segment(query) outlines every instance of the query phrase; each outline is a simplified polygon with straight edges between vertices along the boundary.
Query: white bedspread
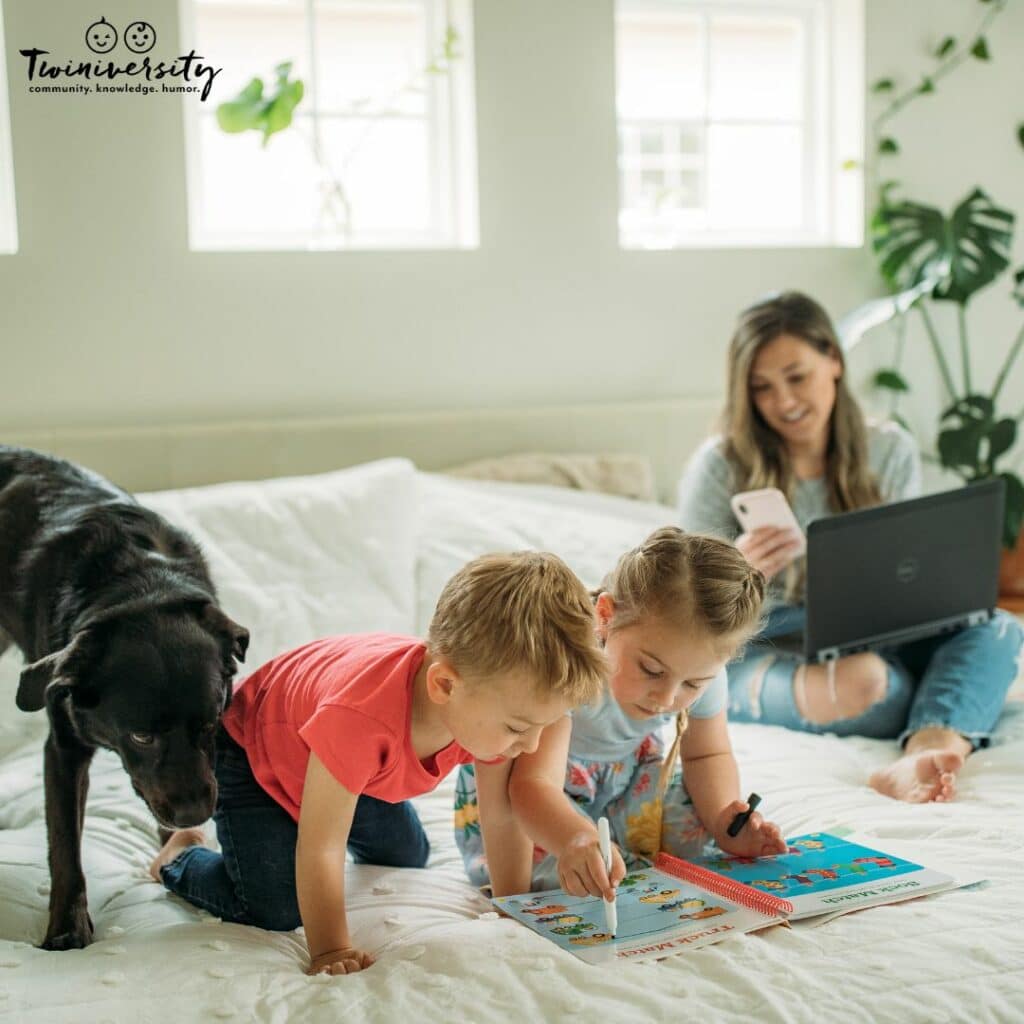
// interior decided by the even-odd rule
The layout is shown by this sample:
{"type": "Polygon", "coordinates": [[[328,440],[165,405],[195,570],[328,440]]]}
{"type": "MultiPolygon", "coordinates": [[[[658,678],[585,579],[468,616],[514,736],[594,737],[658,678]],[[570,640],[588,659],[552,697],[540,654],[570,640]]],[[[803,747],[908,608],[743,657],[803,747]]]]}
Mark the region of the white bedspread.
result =
{"type": "MultiPolygon", "coordinates": [[[[1024,1021],[1024,701],[1010,699],[992,748],[969,759],[956,803],[905,806],[877,795],[863,784],[871,769],[893,757],[893,744],[798,734],[760,725],[732,727],[744,787],[764,794],[763,810],[791,833],[845,826],[885,839],[914,840],[922,858],[941,867],[968,867],[989,879],[981,886],[851,915],[814,930],[777,928],[650,964],[624,964],[618,969],[591,968],[515,923],[497,918],[464,880],[451,833],[451,781],[417,803],[434,846],[430,867],[422,871],[348,866],[349,908],[355,941],[380,957],[374,968],[353,977],[307,978],[302,937],[222,923],[165,892],[144,870],[156,849],[155,827],[113,755],[101,753],[93,765],[83,855],[97,941],[86,950],[47,954],[33,947],[45,930],[48,883],[41,773],[42,718],[18,714],[12,699],[20,658],[10,651],[0,662],[0,1019],[20,1022],[281,1021],[364,1021],[675,1020],[689,1017],[717,1021],[1024,1021]]],[[[193,529],[210,554],[229,612],[253,629],[257,662],[275,644],[303,642],[309,629],[352,629],[360,611],[338,577],[348,571],[362,577],[372,607],[395,629],[417,630],[447,573],[479,551],[536,545],[561,552],[591,585],[622,550],[672,514],[664,508],[537,488],[447,481],[414,473],[408,463],[392,462],[282,486],[270,496],[262,484],[157,496],[150,503],[193,529]],[[335,598],[312,603],[278,590],[276,603],[266,601],[267,586],[282,569],[271,554],[285,549],[292,565],[304,544],[309,571],[335,598]],[[314,553],[326,545],[333,571],[314,553]],[[337,537],[363,553],[346,556],[337,537]]]]}

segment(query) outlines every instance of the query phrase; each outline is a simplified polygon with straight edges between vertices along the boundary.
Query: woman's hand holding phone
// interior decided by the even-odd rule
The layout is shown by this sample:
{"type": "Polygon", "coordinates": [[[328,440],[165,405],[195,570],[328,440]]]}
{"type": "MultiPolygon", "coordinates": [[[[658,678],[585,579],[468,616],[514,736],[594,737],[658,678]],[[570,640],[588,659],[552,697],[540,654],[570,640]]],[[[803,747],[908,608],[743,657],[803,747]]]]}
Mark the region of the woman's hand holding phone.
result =
{"type": "Polygon", "coordinates": [[[764,526],[742,534],[736,539],[736,546],[751,566],[761,571],[769,580],[790,565],[805,550],[805,540],[801,532],[792,528],[773,526],[764,526]]]}
{"type": "Polygon", "coordinates": [[[758,490],[738,493],[731,500],[731,507],[744,532],[736,539],[736,546],[752,566],[762,572],[770,580],[803,553],[806,547],[806,539],[797,519],[783,493],[775,487],[758,490]]]}

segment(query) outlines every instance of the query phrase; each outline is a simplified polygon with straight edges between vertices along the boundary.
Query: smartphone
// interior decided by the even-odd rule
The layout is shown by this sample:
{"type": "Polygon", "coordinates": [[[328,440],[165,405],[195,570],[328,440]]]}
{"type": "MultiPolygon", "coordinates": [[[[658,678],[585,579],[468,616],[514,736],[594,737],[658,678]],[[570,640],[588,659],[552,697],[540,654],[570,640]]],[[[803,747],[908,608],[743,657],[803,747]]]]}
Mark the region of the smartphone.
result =
{"type": "Polygon", "coordinates": [[[736,493],[731,499],[731,507],[736,518],[745,532],[749,533],[761,527],[776,527],[793,529],[803,537],[803,531],[784,494],[776,487],[736,493]]]}

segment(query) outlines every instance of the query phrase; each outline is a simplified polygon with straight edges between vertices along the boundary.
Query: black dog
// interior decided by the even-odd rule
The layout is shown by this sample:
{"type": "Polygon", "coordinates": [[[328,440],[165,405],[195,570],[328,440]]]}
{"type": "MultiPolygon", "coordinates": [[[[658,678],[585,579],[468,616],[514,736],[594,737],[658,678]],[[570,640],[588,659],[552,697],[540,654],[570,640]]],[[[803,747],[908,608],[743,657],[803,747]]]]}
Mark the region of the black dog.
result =
{"type": "Polygon", "coordinates": [[[83,948],[92,938],[80,849],[90,761],[98,746],[117,751],[137,793],[160,822],[162,838],[172,829],[201,824],[211,816],[217,795],[213,770],[214,738],[220,716],[230,701],[236,659],[243,660],[249,634],[220,611],[206,565],[195,541],[103,478],[64,461],[24,449],[0,446],[0,652],[14,641],[28,661],[20,677],[16,703],[22,711],[48,710],[50,730],[44,749],[45,795],[51,881],[49,921],[43,949],[83,948]]]}

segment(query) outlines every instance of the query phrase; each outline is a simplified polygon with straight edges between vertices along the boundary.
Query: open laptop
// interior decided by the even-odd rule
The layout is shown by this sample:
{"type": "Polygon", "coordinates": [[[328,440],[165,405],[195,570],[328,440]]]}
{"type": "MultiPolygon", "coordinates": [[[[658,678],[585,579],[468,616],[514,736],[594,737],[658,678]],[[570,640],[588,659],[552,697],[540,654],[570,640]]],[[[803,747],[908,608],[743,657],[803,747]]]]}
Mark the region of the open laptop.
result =
{"type": "Polygon", "coordinates": [[[950,491],[892,504],[826,517],[810,523],[807,532],[806,621],[803,650],[808,661],[823,662],[860,651],[892,646],[985,621],[992,616],[997,600],[1005,483],[997,478],[950,491]]]}

